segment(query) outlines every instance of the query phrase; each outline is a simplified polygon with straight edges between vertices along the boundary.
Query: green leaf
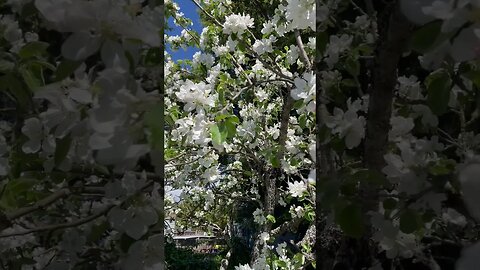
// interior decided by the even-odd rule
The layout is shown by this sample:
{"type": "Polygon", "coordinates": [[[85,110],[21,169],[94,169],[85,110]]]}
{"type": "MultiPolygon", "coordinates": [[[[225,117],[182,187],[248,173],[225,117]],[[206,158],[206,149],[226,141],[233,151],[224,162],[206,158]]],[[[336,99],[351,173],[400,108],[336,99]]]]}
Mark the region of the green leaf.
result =
{"type": "Polygon", "coordinates": [[[462,72],[465,77],[472,81],[474,85],[478,88],[480,88],[480,70],[470,69],[472,70],[465,71],[464,73],[462,72]]]}
{"type": "Polygon", "coordinates": [[[70,135],[68,135],[63,138],[59,139],[56,140],[56,145],[54,157],[54,160],[56,167],[64,161],[70,149],[71,144],[72,140],[70,135]]]}
{"type": "Polygon", "coordinates": [[[178,155],[178,153],[175,149],[167,148],[164,151],[165,159],[167,159],[167,160],[172,158],[178,155]]]}
{"type": "Polygon", "coordinates": [[[425,53],[431,49],[436,42],[438,37],[441,32],[442,21],[438,20],[427,24],[418,30],[414,32],[412,37],[411,44],[412,48],[416,51],[420,53],[425,53]]]}
{"type": "Polygon", "coordinates": [[[361,55],[365,55],[366,56],[371,55],[374,51],[374,46],[370,46],[372,45],[367,43],[363,43],[357,46],[359,47],[356,48],[361,55]]]}
{"type": "Polygon", "coordinates": [[[297,266],[300,267],[305,263],[305,257],[302,253],[298,253],[294,255],[294,261],[297,262],[297,266]]]}
{"type": "Polygon", "coordinates": [[[55,81],[60,81],[70,76],[82,63],[82,61],[75,61],[64,59],[59,65],[55,73],[55,81]]]}
{"type": "Polygon", "coordinates": [[[407,209],[401,214],[399,227],[401,231],[408,234],[414,232],[423,226],[422,218],[417,211],[416,211],[412,209],[407,209]]]}
{"type": "Polygon", "coordinates": [[[35,6],[34,1],[30,1],[32,2],[23,2],[25,3],[22,8],[21,11],[21,18],[29,18],[38,14],[38,10],[35,6]]]}
{"type": "Polygon", "coordinates": [[[281,166],[280,160],[278,158],[276,154],[276,151],[273,151],[269,153],[268,158],[270,162],[272,165],[272,167],[276,168],[280,168],[281,166]]]}
{"type": "Polygon", "coordinates": [[[241,51],[245,51],[246,48],[244,43],[243,42],[239,42],[237,45],[238,49],[241,51]]]}
{"type": "Polygon", "coordinates": [[[39,87],[43,85],[42,84],[40,80],[28,69],[24,68],[21,68],[20,71],[21,74],[23,79],[27,85],[28,87],[32,92],[39,87]]]}
{"type": "Polygon", "coordinates": [[[0,72],[5,73],[12,71],[15,66],[15,63],[7,60],[1,59],[0,62],[0,72]]]}
{"type": "Polygon", "coordinates": [[[167,115],[165,118],[166,123],[170,126],[173,127],[175,125],[175,121],[172,116],[173,115],[167,115]]]}
{"type": "Polygon", "coordinates": [[[49,43],[37,41],[33,41],[28,43],[20,49],[18,55],[23,59],[31,58],[36,56],[40,56],[46,53],[46,49],[49,47],[49,43]]]}
{"type": "Polygon", "coordinates": [[[295,109],[299,109],[304,105],[304,101],[302,100],[298,100],[294,102],[293,106],[295,109]]]}
{"type": "Polygon", "coordinates": [[[27,106],[31,105],[31,97],[29,92],[19,79],[13,74],[10,73],[0,77],[0,91],[4,91],[8,90],[11,95],[15,98],[18,105],[21,109],[25,110],[27,106]]]}
{"type": "Polygon", "coordinates": [[[149,67],[155,66],[160,64],[163,56],[164,51],[160,49],[162,48],[155,47],[149,49],[145,57],[145,64],[148,68],[149,67]]]}
{"type": "Polygon", "coordinates": [[[449,75],[446,71],[441,69],[436,71],[432,73],[425,79],[425,83],[427,88],[428,94],[427,102],[433,113],[437,115],[442,115],[447,111],[448,107],[448,103],[450,98],[450,94],[452,85],[452,81],[449,75]]]}
{"type": "Polygon", "coordinates": [[[391,198],[388,198],[383,201],[383,205],[384,209],[391,210],[395,208],[397,204],[397,201],[395,199],[391,198]]]}
{"type": "Polygon", "coordinates": [[[163,131],[162,120],[164,116],[163,107],[164,106],[156,105],[150,108],[145,115],[145,124],[148,128],[150,132],[149,138],[148,139],[150,144],[153,149],[159,150],[163,148],[163,139],[164,135],[163,131]]]}
{"type": "Polygon", "coordinates": [[[219,85],[217,87],[218,98],[219,102],[221,105],[225,105],[226,100],[225,99],[225,90],[226,88],[224,83],[219,83],[219,85]]]}
{"type": "Polygon", "coordinates": [[[311,210],[307,211],[306,211],[305,215],[305,219],[310,222],[313,222],[315,219],[315,211],[311,210]]]}
{"type": "Polygon", "coordinates": [[[301,114],[298,119],[299,124],[302,129],[306,128],[307,119],[307,115],[305,114],[301,114]]]}
{"type": "Polygon", "coordinates": [[[268,215],[267,214],[266,219],[272,223],[276,223],[276,220],[274,216],[272,215],[268,215]]]}
{"type": "Polygon", "coordinates": [[[356,81],[352,79],[348,78],[347,79],[343,79],[341,82],[341,85],[347,87],[355,88],[359,87],[359,83],[356,81]]]}
{"type": "Polygon", "coordinates": [[[233,115],[232,115],[228,117],[227,121],[229,121],[235,124],[239,124],[240,122],[239,118],[237,116],[233,115]]]}
{"type": "Polygon", "coordinates": [[[42,60],[29,60],[28,62],[30,66],[40,67],[50,69],[48,70],[55,71],[56,69],[56,67],[50,63],[42,60]]]}
{"type": "Polygon", "coordinates": [[[23,206],[28,203],[27,198],[28,193],[32,191],[32,186],[36,183],[37,179],[22,177],[20,177],[9,181],[5,187],[0,200],[0,205],[4,208],[9,209],[23,206]]]}
{"type": "Polygon", "coordinates": [[[135,60],[130,51],[125,51],[125,56],[128,61],[128,65],[130,73],[134,73],[135,60]]]}
{"type": "Polygon", "coordinates": [[[236,135],[236,126],[238,125],[239,121],[239,119],[235,116],[230,116],[225,120],[224,124],[227,131],[227,138],[231,139],[232,138],[236,135]]]}
{"type": "Polygon", "coordinates": [[[325,52],[327,45],[329,41],[329,35],[327,32],[323,32],[317,31],[316,44],[316,51],[322,54],[325,52]]]}
{"type": "Polygon", "coordinates": [[[216,122],[219,122],[229,117],[229,115],[227,114],[223,114],[216,116],[215,119],[216,122]]]}
{"type": "Polygon", "coordinates": [[[355,59],[351,57],[349,57],[346,61],[345,65],[345,69],[354,77],[358,77],[358,76],[360,72],[360,66],[359,62],[355,59]]]}
{"type": "Polygon", "coordinates": [[[99,224],[93,224],[92,226],[89,234],[87,240],[90,243],[95,242],[100,239],[103,234],[105,233],[109,226],[108,227],[108,222],[104,221],[99,224]]]}
{"type": "Polygon", "coordinates": [[[217,124],[214,124],[210,126],[210,133],[212,141],[215,145],[221,145],[225,142],[227,135],[227,134],[226,130],[221,130],[217,124]]]}
{"type": "Polygon", "coordinates": [[[106,165],[94,164],[93,166],[95,171],[101,174],[106,175],[110,175],[110,171],[109,171],[108,167],[104,166],[106,165]]]}
{"type": "Polygon", "coordinates": [[[287,267],[288,267],[286,262],[281,260],[277,260],[275,261],[276,263],[280,268],[281,269],[287,269],[287,267]]]}
{"type": "Polygon", "coordinates": [[[421,217],[423,223],[428,223],[432,221],[433,219],[437,218],[437,215],[434,210],[430,209],[428,209],[421,217]]]}
{"type": "Polygon", "coordinates": [[[443,175],[447,175],[451,173],[455,170],[456,164],[457,163],[453,160],[449,159],[442,159],[428,168],[430,173],[431,174],[436,176],[443,175]]]}
{"type": "Polygon", "coordinates": [[[225,121],[225,125],[227,132],[227,138],[231,139],[232,138],[236,135],[236,125],[233,123],[229,121],[227,121],[226,123],[225,121]]]}
{"type": "Polygon", "coordinates": [[[360,238],[363,234],[365,230],[365,226],[363,222],[363,217],[361,209],[359,205],[355,204],[349,204],[340,208],[339,211],[335,211],[335,220],[346,235],[356,238],[360,238]]]}

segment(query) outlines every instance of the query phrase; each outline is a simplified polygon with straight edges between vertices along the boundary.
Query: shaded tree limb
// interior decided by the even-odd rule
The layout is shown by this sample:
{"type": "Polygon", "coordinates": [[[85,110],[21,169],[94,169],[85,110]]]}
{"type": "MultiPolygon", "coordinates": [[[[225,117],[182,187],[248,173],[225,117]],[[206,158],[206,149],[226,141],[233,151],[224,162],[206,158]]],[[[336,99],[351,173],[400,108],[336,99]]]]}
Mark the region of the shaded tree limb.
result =
{"type": "Polygon", "coordinates": [[[50,225],[33,228],[21,231],[3,234],[0,234],[0,238],[4,238],[14,236],[19,236],[33,233],[37,232],[48,231],[52,230],[63,229],[71,227],[75,227],[89,222],[94,220],[101,216],[102,216],[110,211],[115,205],[109,205],[97,213],[76,221],[72,222],[58,224],[54,225],[50,225]]]}
{"type": "Polygon", "coordinates": [[[397,66],[407,43],[413,30],[413,25],[404,17],[399,8],[395,6],[389,19],[387,27],[380,33],[378,46],[375,60],[376,64],[374,68],[372,88],[370,92],[369,99],[368,115],[366,126],[366,132],[364,162],[367,168],[381,172],[385,165],[384,156],[387,147],[394,92],[397,81],[397,66]]]}
{"type": "Polygon", "coordinates": [[[68,188],[63,188],[53,193],[45,198],[38,201],[36,203],[31,206],[20,208],[10,213],[6,213],[6,217],[11,221],[33,212],[44,208],[49,205],[52,204],[61,199],[68,196],[71,192],[68,188]]]}
{"type": "MultiPolygon", "coordinates": [[[[117,206],[117,204],[110,204],[103,209],[97,213],[75,221],[71,222],[63,223],[59,224],[42,226],[21,231],[2,234],[0,234],[0,238],[4,238],[8,237],[15,236],[25,235],[37,232],[49,231],[79,226],[94,220],[108,213],[113,207],[117,206]]],[[[147,183],[141,188],[133,195],[136,195],[142,192],[146,189],[152,186],[154,182],[151,181],[147,183]]],[[[127,201],[125,200],[119,205],[122,205],[127,201]]],[[[25,209],[18,212],[27,212],[25,209]]],[[[30,208],[26,210],[31,210],[30,208]]]]}
{"type": "MultiPolygon", "coordinates": [[[[373,72],[373,80],[371,90],[369,93],[369,102],[364,153],[364,165],[369,169],[380,173],[385,165],[384,155],[386,151],[388,143],[388,136],[390,128],[390,121],[393,103],[394,91],[397,81],[397,70],[399,61],[410,37],[414,28],[413,24],[408,21],[401,12],[396,0],[392,3],[387,5],[379,14],[377,24],[384,26],[378,29],[379,33],[379,37],[375,57],[375,66],[373,72]]],[[[343,257],[339,259],[339,263],[345,267],[359,269],[363,267],[371,266],[371,260],[375,253],[376,247],[372,247],[370,240],[373,233],[371,226],[367,226],[367,230],[362,238],[358,240],[347,237],[343,239],[338,255],[343,257]]],[[[360,183],[360,197],[372,199],[364,206],[364,213],[377,208],[378,196],[377,188],[367,183],[360,183]]],[[[365,215],[364,221],[367,225],[370,223],[367,215],[365,215]]]]}

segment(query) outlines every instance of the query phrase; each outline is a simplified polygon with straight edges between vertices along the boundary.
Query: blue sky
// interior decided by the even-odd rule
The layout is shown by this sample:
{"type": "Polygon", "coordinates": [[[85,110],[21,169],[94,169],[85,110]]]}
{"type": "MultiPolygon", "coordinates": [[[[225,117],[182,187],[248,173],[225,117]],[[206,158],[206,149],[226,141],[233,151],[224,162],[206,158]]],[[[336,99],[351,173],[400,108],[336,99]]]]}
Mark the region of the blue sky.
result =
{"type": "MultiPolygon", "coordinates": [[[[192,19],[193,24],[190,28],[199,33],[200,33],[203,28],[201,24],[198,12],[201,11],[197,7],[192,0],[176,0],[175,2],[179,5],[180,11],[184,13],[186,18],[192,19]]],[[[192,47],[189,47],[186,51],[181,48],[176,51],[172,51],[167,44],[166,50],[172,55],[173,60],[182,59],[191,59],[194,53],[200,49],[192,47]]],[[[182,27],[174,25],[172,17],[169,20],[169,26],[173,28],[171,31],[167,31],[167,34],[172,35],[181,35],[182,27]]]]}
{"type": "MultiPolygon", "coordinates": [[[[199,33],[202,31],[203,27],[200,22],[199,13],[198,15],[199,10],[192,0],[176,0],[175,2],[179,5],[181,13],[182,11],[185,17],[192,20],[193,24],[190,28],[199,33]]],[[[195,52],[199,51],[199,49],[194,47],[190,47],[185,50],[180,48],[176,51],[172,51],[167,44],[166,49],[168,53],[172,55],[173,60],[182,59],[191,59],[195,52]]],[[[183,28],[174,24],[172,18],[169,18],[169,26],[173,28],[171,31],[167,31],[167,35],[180,35],[183,28]]],[[[179,200],[179,196],[183,190],[173,190],[169,192],[174,198],[177,202],[179,200]]]]}

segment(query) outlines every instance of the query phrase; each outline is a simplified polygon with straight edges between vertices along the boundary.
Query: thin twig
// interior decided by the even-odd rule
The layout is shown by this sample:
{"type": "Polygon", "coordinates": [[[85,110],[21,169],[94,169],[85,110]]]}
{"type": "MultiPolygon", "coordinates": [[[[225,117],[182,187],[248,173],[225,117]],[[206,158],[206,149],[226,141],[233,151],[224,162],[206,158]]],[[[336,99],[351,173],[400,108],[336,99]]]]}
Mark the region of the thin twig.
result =
{"type": "Polygon", "coordinates": [[[182,163],[172,164],[165,164],[165,166],[175,167],[180,166],[188,165],[193,163],[199,160],[207,155],[213,151],[211,150],[208,151],[208,152],[202,155],[201,155],[194,159],[193,160],[182,163]]]}
{"type": "Polygon", "coordinates": [[[12,107],[10,108],[0,108],[0,112],[6,112],[15,111],[18,109],[13,107],[12,107]]]}
{"type": "Polygon", "coordinates": [[[295,30],[295,35],[296,41],[300,51],[300,54],[307,69],[307,70],[311,70],[312,66],[312,65],[306,52],[303,43],[302,38],[301,38],[299,30],[295,30]]]}
{"type": "Polygon", "coordinates": [[[368,15],[367,12],[366,12],[360,7],[354,2],[356,1],[351,0],[350,1],[354,8],[364,15],[368,15]]]}
{"type": "Polygon", "coordinates": [[[442,137],[444,140],[461,149],[463,149],[465,148],[452,137],[447,132],[440,128],[438,128],[436,129],[445,136],[447,137],[442,137]]]}
{"type": "Polygon", "coordinates": [[[190,30],[185,26],[182,24],[179,25],[183,28],[183,29],[187,31],[187,32],[194,40],[198,47],[200,47],[200,40],[196,37],[198,36],[192,35],[192,34],[190,30]]]}
{"type": "Polygon", "coordinates": [[[223,25],[215,18],[204,9],[196,0],[192,0],[197,7],[205,14],[211,19],[215,22],[214,23],[221,27],[223,27],[223,25]]]}
{"type": "Polygon", "coordinates": [[[253,83],[246,73],[245,71],[238,62],[235,57],[231,54],[230,54],[232,58],[233,62],[237,68],[244,76],[247,81],[250,85],[253,85],[253,83]]]}
{"type": "MultiPolygon", "coordinates": [[[[251,88],[259,85],[264,83],[275,82],[280,82],[278,81],[294,84],[294,82],[286,79],[278,78],[276,79],[267,80],[256,82],[256,83],[242,88],[231,100],[231,102],[235,102],[240,97],[242,93],[251,88]]],[[[220,113],[225,113],[230,104],[226,104],[220,111],[220,113]]]]}

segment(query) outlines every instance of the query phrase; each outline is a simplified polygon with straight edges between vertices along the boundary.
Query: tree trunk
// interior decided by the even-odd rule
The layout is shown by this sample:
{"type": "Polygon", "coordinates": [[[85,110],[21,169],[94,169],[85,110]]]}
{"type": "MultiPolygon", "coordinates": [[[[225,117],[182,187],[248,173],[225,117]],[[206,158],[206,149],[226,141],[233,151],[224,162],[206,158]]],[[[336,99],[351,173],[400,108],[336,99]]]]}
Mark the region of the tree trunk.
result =
{"type": "MultiPolygon", "coordinates": [[[[379,13],[377,24],[379,27],[379,36],[375,59],[372,87],[369,93],[369,104],[366,131],[364,162],[365,167],[380,174],[385,165],[384,157],[388,144],[388,136],[390,128],[390,121],[392,110],[394,92],[397,82],[397,73],[398,65],[407,44],[412,33],[414,25],[408,21],[401,11],[399,5],[395,1],[379,13]]],[[[370,240],[373,233],[372,228],[368,226],[367,231],[357,246],[360,250],[355,254],[363,254],[359,261],[353,264],[357,267],[367,267],[371,266],[372,260],[376,255],[377,246],[370,240]]],[[[378,192],[377,188],[367,183],[361,183],[360,190],[360,194],[367,202],[364,206],[364,213],[378,210],[378,192]]],[[[365,215],[365,223],[369,225],[369,217],[365,215]]]]}

